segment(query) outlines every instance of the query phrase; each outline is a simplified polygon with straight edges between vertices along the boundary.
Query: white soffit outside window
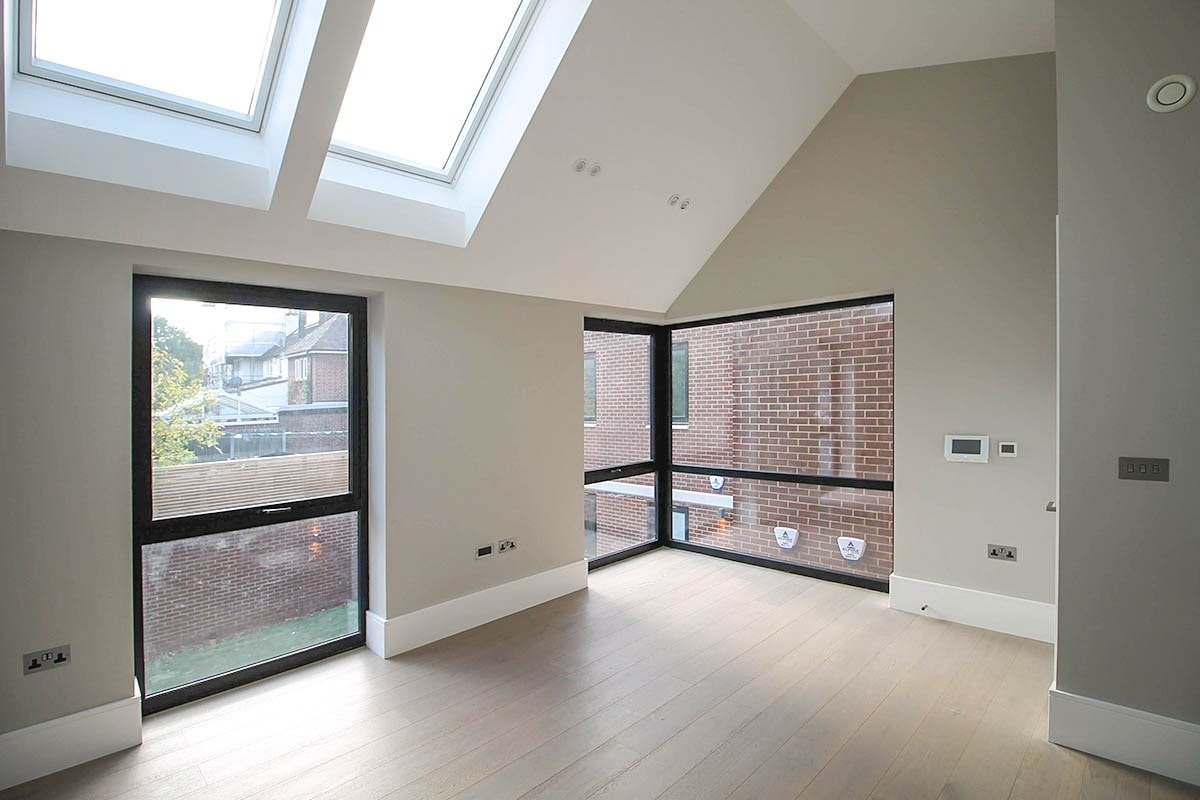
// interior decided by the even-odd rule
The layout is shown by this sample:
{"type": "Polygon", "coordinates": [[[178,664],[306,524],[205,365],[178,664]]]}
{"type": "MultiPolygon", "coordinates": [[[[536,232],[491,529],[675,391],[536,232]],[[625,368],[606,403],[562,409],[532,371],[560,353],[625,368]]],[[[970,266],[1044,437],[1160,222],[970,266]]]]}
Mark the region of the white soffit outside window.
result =
{"type": "Polygon", "coordinates": [[[261,126],[292,3],[288,0],[18,0],[19,47],[18,70],[22,74],[257,131],[261,126]]]}
{"type": "Polygon", "coordinates": [[[308,217],[313,220],[461,247],[466,247],[592,0],[376,0],[308,217]]]}
{"type": "Polygon", "coordinates": [[[5,160],[8,165],[261,209],[269,208],[312,49],[325,8],[326,0],[11,0],[5,51],[5,160]]]}
{"type": "Polygon", "coordinates": [[[376,0],[334,130],[331,151],[452,184],[516,54],[537,6],[536,0],[376,0]]]}

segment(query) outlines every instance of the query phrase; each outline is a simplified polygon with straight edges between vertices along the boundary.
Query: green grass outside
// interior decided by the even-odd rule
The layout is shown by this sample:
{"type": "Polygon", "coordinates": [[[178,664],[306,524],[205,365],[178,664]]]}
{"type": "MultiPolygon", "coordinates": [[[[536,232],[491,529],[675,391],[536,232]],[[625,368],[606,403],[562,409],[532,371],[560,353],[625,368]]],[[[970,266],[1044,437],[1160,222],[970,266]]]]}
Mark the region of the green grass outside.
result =
{"type": "Polygon", "coordinates": [[[345,636],[358,630],[358,603],[351,602],[344,605],[314,613],[308,616],[270,625],[216,642],[176,653],[146,662],[146,695],[153,694],[184,685],[345,636]]]}

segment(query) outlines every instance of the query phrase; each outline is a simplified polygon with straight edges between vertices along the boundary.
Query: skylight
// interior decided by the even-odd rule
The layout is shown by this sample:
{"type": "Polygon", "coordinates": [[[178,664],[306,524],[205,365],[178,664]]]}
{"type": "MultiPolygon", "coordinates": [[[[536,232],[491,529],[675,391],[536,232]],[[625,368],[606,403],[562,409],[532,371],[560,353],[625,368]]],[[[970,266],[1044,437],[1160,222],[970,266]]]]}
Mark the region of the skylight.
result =
{"type": "Polygon", "coordinates": [[[531,20],[536,0],[376,0],[334,131],[331,151],[440,180],[453,181],[531,20]]]}
{"type": "Polygon", "coordinates": [[[164,108],[257,130],[261,124],[271,80],[282,42],[292,0],[20,0],[20,45],[19,72],[164,108]]]}

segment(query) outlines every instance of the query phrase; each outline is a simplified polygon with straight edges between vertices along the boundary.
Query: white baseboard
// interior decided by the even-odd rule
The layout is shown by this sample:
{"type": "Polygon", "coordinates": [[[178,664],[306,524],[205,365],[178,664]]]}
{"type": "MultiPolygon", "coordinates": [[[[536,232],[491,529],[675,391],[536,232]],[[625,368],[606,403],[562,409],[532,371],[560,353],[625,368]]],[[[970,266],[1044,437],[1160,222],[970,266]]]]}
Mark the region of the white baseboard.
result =
{"type": "Polygon", "coordinates": [[[134,680],[134,691],[131,697],[0,735],[0,790],[26,782],[100,757],[139,745],[142,738],[141,694],[134,680]]]}
{"type": "Polygon", "coordinates": [[[385,619],[369,610],[367,614],[367,645],[375,653],[385,658],[394,656],[587,587],[587,561],[581,560],[576,562],[389,619],[385,619]]]}
{"type": "Polygon", "coordinates": [[[895,609],[1046,642],[1054,642],[1056,633],[1055,604],[1035,601],[910,578],[892,574],[890,578],[890,606],[895,609]]]}
{"type": "Polygon", "coordinates": [[[1187,722],[1062,691],[1051,685],[1049,701],[1049,740],[1058,744],[1192,784],[1200,785],[1200,725],[1187,722]]]}

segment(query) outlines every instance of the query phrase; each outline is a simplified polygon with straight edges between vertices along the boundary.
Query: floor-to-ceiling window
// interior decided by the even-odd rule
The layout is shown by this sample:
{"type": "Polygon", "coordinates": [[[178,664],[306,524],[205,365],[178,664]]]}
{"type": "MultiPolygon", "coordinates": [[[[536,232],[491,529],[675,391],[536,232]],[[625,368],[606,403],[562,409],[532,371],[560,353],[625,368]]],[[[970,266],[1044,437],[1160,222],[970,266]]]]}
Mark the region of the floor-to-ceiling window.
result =
{"type": "Polygon", "coordinates": [[[613,557],[657,544],[658,538],[651,523],[656,494],[657,466],[655,462],[654,377],[654,329],[650,326],[593,320],[586,320],[583,359],[584,387],[584,453],[585,555],[593,565],[605,562],[613,557]]]}
{"type": "Polygon", "coordinates": [[[363,643],[365,617],[365,355],[366,305],[361,298],[143,276],[134,276],[134,585],[137,602],[137,669],[147,711],[154,711],[363,643]]]}
{"type": "Polygon", "coordinates": [[[602,557],[650,541],[829,577],[883,589],[892,570],[893,302],[890,296],[666,326],[641,326],[589,320],[584,353],[585,458],[591,479],[585,526],[590,556],[602,557]],[[670,517],[659,520],[655,500],[670,493],[670,517]],[[626,474],[613,476],[597,469],[615,465],[626,474]],[[604,538],[606,515],[612,535],[604,538]]]}
{"type": "Polygon", "coordinates": [[[892,569],[893,305],[890,297],[781,313],[675,326],[672,331],[673,348],[686,347],[687,364],[674,363],[673,391],[687,387],[689,414],[685,425],[674,425],[672,448],[674,502],[688,510],[687,544],[834,574],[876,585],[885,583],[892,569]]]}

